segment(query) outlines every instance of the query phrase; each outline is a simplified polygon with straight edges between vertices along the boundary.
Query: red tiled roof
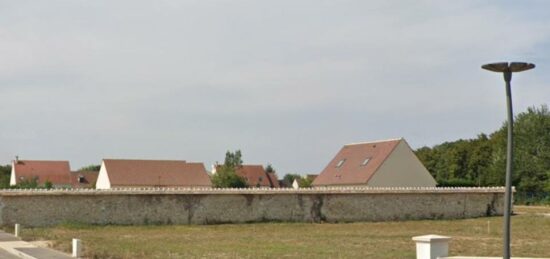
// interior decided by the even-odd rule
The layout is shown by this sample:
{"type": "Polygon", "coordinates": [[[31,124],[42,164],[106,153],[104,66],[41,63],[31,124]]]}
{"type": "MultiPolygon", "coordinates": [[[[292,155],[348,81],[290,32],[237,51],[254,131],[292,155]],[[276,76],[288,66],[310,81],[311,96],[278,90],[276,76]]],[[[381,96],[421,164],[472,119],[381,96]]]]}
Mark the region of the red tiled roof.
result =
{"type": "Polygon", "coordinates": [[[99,172],[97,171],[75,171],[71,172],[71,184],[73,188],[93,188],[95,185],[99,172]],[[79,181],[79,178],[81,178],[81,181],[79,181]]]}
{"type": "Polygon", "coordinates": [[[280,186],[279,181],[275,172],[270,172],[272,173],[267,173],[268,176],[271,184],[271,187],[276,188],[280,188],[280,186]]]}
{"type": "Polygon", "coordinates": [[[184,161],[164,160],[135,160],[113,159],[104,159],[103,161],[106,168],[111,186],[172,186],[176,187],[204,186],[211,186],[211,182],[203,163],[188,163],[184,161]]]}
{"type": "Polygon", "coordinates": [[[236,172],[239,176],[244,177],[249,187],[272,187],[269,177],[265,171],[262,165],[243,165],[237,168],[236,167],[236,172]]]}
{"type": "Polygon", "coordinates": [[[54,185],[71,185],[70,174],[70,167],[68,161],[49,161],[27,160],[19,160],[16,162],[14,162],[15,178],[16,184],[20,183],[21,180],[28,181],[33,180],[31,179],[36,178],[39,185],[43,185],[47,181],[51,182],[54,185]]]}
{"type": "Polygon", "coordinates": [[[342,148],[313,182],[313,186],[332,185],[343,185],[366,184],[402,139],[395,139],[395,140],[350,144],[346,145],[342,148]],[[368,158],[369,162],[365,165],[361,164],[368,158]],[[344,161],[340,167],[336,167],[340,161],[344,161]]]}
{"type": "MultiPolygon", "coordinates": [[[[275,172],[271,173],[267,173],[264,169],[262,165],[242,165],[236,168],[236,174],[244,178],[246,182],[249,187],[264,187],[281,188],[275,172]]],[[[215,165],[216,171],[221,171],[222,165],[215,165]]]]}

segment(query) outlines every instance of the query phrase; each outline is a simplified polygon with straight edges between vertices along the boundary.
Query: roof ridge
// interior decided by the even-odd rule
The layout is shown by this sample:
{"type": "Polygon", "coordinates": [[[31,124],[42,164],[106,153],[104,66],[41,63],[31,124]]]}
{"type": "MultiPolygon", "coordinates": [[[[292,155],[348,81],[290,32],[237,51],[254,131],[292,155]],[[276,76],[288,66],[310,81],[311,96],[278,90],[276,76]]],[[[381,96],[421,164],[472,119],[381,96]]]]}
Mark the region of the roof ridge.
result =
{"type": "Polygon", "coordinates": [[[397,141],[405,139],[402,137],[398,138],[389,139],[381,140],[372,141],[362,142],[358,142],[346,144],[344,146],[356,145],[367,144],[371,144],[384,142],[397,141]]]}
{"type": "MultiPolygon", "coordinates": [[[[21,162],[69,162],[69,160],[32,160],[24,159],[20,159],[16,161],[21,162]]],[[[13,163],[16,160],[12,160],[13,163]]]]}
{"type": "Polygon", "coordinates": [[[111,158],[103,158],[102,161],[108,160],[115,161],[148,161],[165,162],[180,162],[189,163],[185,160],[167,159],[129,159],[111,158]]]}

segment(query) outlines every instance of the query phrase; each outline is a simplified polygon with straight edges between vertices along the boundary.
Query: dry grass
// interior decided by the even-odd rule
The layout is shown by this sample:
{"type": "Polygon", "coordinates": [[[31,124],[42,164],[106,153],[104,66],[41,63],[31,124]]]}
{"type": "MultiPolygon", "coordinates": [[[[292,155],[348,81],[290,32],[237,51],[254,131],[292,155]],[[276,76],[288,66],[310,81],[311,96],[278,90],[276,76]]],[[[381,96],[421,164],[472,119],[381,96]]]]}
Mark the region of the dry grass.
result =
{"type": "MultiPolygon", "coordinates": [[[[393,222],[376,222],[341,224],[264,223],[260,224],[193,226],[182,225],[174,226],[101,226],[67,225],[51,228],[25,229],[22,234],[26,240],[52,240],[55,248],[69,252],[70,241],[73,237],[82,239],[85,247],[85,254],[90,258],[415,258],[415,247],[410,237],[427,234],[438,234],[451,236],[450,255],[470,255],[499,256],[501,252],[501,233],[502,221],[501,217],[458,220],[413,221],[393,222]]],[[[539,257],[550,255],[550,217],[542,215],[550,212],[550,207],[524,207],[516,206],[515,210],[521,214],[512,218],[512,251],[514,256],[539,257]]]]}

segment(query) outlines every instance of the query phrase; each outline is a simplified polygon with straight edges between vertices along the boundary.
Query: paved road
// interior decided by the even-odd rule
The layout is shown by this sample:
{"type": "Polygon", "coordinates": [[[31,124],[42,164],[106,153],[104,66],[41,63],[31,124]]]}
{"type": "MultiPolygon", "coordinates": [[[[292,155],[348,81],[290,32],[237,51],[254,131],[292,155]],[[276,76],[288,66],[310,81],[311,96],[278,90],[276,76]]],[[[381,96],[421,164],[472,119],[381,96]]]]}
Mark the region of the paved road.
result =
{"type": "Polygon", "coordinates": [[[16,250],[20,251],[27,255],[40,259],[74,259],[74,258],[68,255],[51,249],[46,248],[42,248],[36,247],[38,248],[16,248],[16,250]]]}
{"type": "Polygon", "coordinates": [[[14,255],[6,251],[7,250],[0,249],[0,258],[5,259],[20,259],[20,257],[14,255]]]}
{"type": "Polygon", "coordinates": [[[36,247],[36,246],[28,242],[22,241],[11,234],[0,231],[0,259],[7,259],[22,258],[23,256],[27,256],[23,258],[31,258],[33,257],[39,259],[75,259],[67,254],[47,248],[36,247]]]}

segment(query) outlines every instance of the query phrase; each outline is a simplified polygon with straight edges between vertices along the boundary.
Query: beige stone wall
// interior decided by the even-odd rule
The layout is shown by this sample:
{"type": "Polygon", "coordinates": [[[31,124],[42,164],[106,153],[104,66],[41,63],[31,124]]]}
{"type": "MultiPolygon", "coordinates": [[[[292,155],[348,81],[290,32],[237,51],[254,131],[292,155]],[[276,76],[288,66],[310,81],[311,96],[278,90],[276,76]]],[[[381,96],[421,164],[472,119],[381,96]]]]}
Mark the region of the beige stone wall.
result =
{"type": "Polygon", "coordinates": [[[260,190],[163,189],[129,189],[106,191],[89,190],[41,191],[0,191],[0,224],[7,225],[19,223],[25,226],[46,226],[69,222],[96,224],[208,224],[278,221],[293,222],[344,222],[422,219],[445,219],[478,217],[492,215],[503,215],[503,188],[444,189],[440,188],[409,189],[405,188],[386,189],[354,188],[260,190]]]}

